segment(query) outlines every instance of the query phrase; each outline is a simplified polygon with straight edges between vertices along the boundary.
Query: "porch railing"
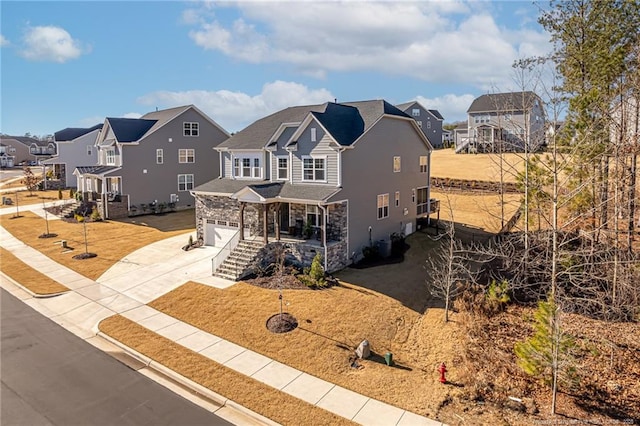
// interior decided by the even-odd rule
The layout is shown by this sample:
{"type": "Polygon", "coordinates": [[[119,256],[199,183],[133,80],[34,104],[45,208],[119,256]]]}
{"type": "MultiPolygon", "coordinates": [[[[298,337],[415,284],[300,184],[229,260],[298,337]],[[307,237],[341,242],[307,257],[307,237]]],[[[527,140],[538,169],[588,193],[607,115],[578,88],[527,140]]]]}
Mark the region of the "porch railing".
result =
{"type": "Polygon", "coordinates": [[[238,245],[240,240],[240,229],[234,233],[232,237],[223,247],[220,252],[215,255],[212,259],[212,275],[214,275],[218,269],[235,249],[238,245]]]}

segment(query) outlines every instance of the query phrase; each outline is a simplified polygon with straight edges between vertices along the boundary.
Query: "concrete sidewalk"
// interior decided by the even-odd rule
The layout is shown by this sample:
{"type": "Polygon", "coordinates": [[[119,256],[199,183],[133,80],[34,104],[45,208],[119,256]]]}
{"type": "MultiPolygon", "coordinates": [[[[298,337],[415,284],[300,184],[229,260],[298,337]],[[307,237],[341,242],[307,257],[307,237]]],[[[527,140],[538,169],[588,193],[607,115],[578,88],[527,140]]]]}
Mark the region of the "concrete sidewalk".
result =
{"type": "MultiPolygon", "coordinates": [[[[113,315],[119,314],[212,360],[293,396],[363,425],[441,425],[441,423],[370,398],[312,376],[201,330],[147,306],[149,302],[190,280],[223,289],[235,283],[211,276],[211,259],[217,252],[216,248],[204,247],[186,252],[179,248],[188,238],[186,234],[160,241],[129,254],[104,273],[97,281],[93,281],[52,260],[18,240],[0,226],[0,244],[30,266],[68,287],[71,291],[52,298],[36,298],[18,284],[3,276],[0,282],[1,286],[41,313],[84,339],[91,340],[98,334],[117,345],[123,346],[98,332],[97,326],[100,321],[113,315]]],[[[201,387],[125,347],[121,348],[133,354],[148,366],[164,373],[174,380],[201,392],[201,387]]],[[[235,406],[231,402],[212,393],[211,398],[223,407],[235,406]]],[[[240,424],[257,424],[239,416],[231,420],[240,424]]],[[[254,413],[249,413],[262,424],[274,423],[254,413]]]]}

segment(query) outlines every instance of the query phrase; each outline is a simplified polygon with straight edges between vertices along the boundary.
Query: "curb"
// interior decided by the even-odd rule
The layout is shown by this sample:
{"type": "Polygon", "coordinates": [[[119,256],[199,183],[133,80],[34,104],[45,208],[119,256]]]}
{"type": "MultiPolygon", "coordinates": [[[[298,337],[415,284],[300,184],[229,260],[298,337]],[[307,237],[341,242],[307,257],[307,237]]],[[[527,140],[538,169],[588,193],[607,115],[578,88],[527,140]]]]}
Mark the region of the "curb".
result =
{"type": "Polygon", "coordinates": [[[219,406],[218,410],[226,407],[244,414],[256,421],[267,426],[280,426],[280,424],[233,401],[201,385],[157,362],[129,347],[112,337],[98,330],[96,335],[108,341],[121,349],[129,355],[142,363],[147,367],[169,378],[179,384],[190,390],[196,395],[210,401],[219,406]]]}

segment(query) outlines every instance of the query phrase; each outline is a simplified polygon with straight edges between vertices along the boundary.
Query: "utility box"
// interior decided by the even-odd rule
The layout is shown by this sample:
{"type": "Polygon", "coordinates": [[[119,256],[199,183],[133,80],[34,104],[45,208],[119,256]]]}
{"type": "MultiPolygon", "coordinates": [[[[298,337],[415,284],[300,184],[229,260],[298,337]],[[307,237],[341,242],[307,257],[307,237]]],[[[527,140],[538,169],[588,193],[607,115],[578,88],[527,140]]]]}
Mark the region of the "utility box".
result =
{"type": "Polygon", "coordinates": [[[363,340],[358,346],[356,349],[356,355],[361,359],[366,359],[370,357],[370,348],[369,343],[367,340],[363,340]]]}
{"type": "Polygon", "coordinates": [[[392,366],[393,364],[393,356],[391,352],[387,352],[384,356],[385,362],[388,366],[392,366]]]}

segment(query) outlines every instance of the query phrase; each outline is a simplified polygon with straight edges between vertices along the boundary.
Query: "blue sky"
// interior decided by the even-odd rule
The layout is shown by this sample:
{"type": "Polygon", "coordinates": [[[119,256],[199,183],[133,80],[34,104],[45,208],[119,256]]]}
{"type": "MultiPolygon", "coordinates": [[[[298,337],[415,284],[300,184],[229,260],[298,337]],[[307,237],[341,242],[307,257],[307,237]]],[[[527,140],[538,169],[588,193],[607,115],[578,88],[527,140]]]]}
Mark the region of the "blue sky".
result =
{"type": "Polygon", "coordinates": [[[515,83],[511,63],[519,58],[550,52],[549,37],[536,22],[540,7],[530,1],[491,2],[475,1],[368,2],[364,1],[214,2],[174,1],[49,1],[0,1],[1,104],[0,132],[19,136],[27,132],[41,136],[69,127],[86,127],[103,122],[105,117],[137,117],[152,110],[193,103],[229,131],[237,131],[261,117],[288,106],[325,102],[330,100],[347,101],[383,99],[395,104],[417,99],[427,107],[438,109],[448,123],[463,118],[472,99],[484,93],[520,90],[523,84],[515,83]]]}

